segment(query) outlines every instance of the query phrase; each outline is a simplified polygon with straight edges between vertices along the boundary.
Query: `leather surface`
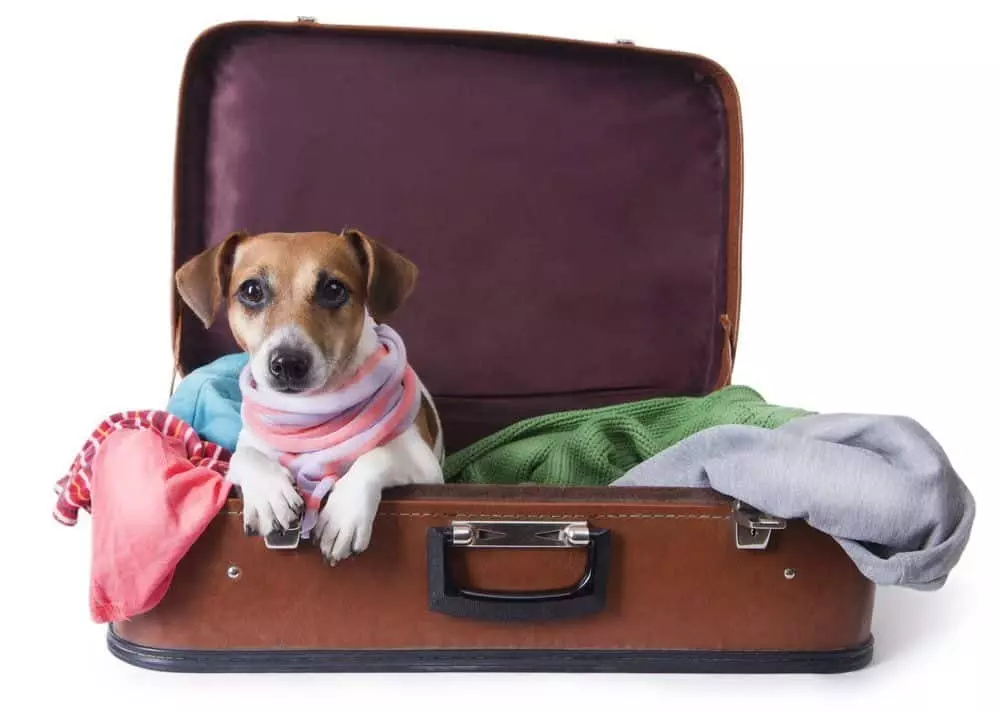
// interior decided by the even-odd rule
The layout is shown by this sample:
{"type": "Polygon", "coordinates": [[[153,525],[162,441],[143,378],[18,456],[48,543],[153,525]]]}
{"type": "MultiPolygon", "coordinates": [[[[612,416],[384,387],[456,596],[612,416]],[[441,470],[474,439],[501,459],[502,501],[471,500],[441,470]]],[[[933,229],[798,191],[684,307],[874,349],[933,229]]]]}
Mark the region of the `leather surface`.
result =
{"type": "MultiPolygon", "coordinates": [[[[331,569],[318,552],[307,544],[292,552],[268,551],[261,540],[243,535],[238,500],[233,500],[180,565],[170,591],[157,609],[114,627],[122,638],[142,646],[193,649],[403,649],[462,648],[775,650],[820,651],[858,647],[869,638],[874,589],[832,539],[798,521],[774,535],[767,551],[736,551],[729,502],[703,490],[686,493],[657,489],[581,489],[568,499],[560,489],[445,486],[388,492],[382,504],[369,550],[331,569]],[[453,519],[580,519],[612,531],[613,549],[606,610],[586,618],[544,623],[484,622],[453,618],[428,611],[425,544],[427,527],[448,525],[453,519]],[[241,570],[238,580],[226,576],[232,564],[241,570]],[[785,577],[787,567],[797,571],[793,580],[785,577]]],[[[525,590],[560,586],[579,578],[583,564],[583,551],[453,551],[453,563],[464,584],[500,589],[525,590]]]]}
{"type": "MultiPolygon", "coordinates": [[[[411,361],[436,400],[452,450],[523,418],[569,408],[594,407],[655,396],[704,394],[729,381],[738,328],[742,159],[739,104],[732,82],[720,67],[703,57],[602,44],[483,33],[238,22],[208,31],[192,46],[183,80],[177,148],[175,224],[176,266],[233,230],[334,230],[354,224],[415,260],[422,273],[411,302],[392,319],[406,341],[411,361]]],[[[174,315],[183,318],[177,348],[183,373],[236,348],[223,317],[208,332],[177,302],[174,315]]]]}

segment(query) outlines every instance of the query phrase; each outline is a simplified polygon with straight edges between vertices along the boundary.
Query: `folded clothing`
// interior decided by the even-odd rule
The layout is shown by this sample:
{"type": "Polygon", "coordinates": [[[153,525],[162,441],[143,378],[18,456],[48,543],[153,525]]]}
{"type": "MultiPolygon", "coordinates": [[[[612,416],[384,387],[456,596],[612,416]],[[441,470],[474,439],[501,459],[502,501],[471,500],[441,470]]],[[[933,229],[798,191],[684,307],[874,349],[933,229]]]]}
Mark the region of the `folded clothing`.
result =
{"type": "Polygon", "coordinates": [[[92,620],[101,623],[120,621],[154,608],[164,597],[178,563],[225,504],[231,486],[225,478],[230,454],[217,445],[202,441],[188,424],[163,411],[130,411],[107,418],[94,432],[75,459],[68,474],[57,482],[58,499],[53,515],[61,524],[75,525],[80,508],[92,514],[90,608],[92,620]]]}
{"type": "Polygon", "coordinates": [[[444,466],[445,479],[454,483],[505,484],[529,483],[564,486],[575,485],[607,485],[638,464],[695,433],[720,424],[745,424],[771,429],[811,412],[768,404],[756,391],[744,386],[728,386],[702,397],[676,397],[656,398],[593,409],[548,414],[516,423],[447,457],[444,466]]]}
{"type": "Polygon", "coordinates": [[[816,529],[833,536],[865,576],[878,584],[930,590],[940,588],[966,548],[975,515],[975,501],[938,443],[920,424],[905,417],[849,414],[826,414],[801,417],[772,430],[750,426],[722,425],[697,433],[629,470],[612,486],[673,486],[710,488],[778,517],[804,520],[816,529]]]}

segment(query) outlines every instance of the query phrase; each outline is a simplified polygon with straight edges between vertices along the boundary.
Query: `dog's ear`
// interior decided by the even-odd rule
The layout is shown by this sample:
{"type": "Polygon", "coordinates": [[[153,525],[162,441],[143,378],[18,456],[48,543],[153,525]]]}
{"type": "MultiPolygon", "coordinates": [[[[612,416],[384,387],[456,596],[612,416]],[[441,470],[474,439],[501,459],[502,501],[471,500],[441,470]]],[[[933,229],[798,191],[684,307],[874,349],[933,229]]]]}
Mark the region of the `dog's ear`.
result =
{"type": "Polygon", "coordinates": [[[175,282],[180,296],[207,328],[211,326],[227,291],[235,249],[242,240],[247,237],[247,232],[236,232],[229,235],[219,244],[207,249],[189,260],[176,271],[175,282]]]}
{"type": "Polygon", "coordinates": [[[382,321],[400,308],[414,290],[418,275],[418,269],[411,261],[398,253],[382,245],[356,229],[346,229],[342,233],[357,253],[362,264],[363,269],[367,271],[367,304],[372,317],[378,322],[382,321]]]}

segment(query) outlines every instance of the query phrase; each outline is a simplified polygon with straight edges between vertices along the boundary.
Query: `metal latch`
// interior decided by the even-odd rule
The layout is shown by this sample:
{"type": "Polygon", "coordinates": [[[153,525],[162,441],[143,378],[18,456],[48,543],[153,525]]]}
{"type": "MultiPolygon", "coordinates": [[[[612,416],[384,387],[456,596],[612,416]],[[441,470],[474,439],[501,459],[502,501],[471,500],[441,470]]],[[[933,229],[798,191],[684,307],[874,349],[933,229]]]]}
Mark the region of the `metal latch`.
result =
{"type": "Polygon", "coordinates": [[[296,549],[300,542],[301,532],[299,527],[295,527],[281,532],[273,531],[264,538],[267,549],[277,549],[281,550],[288,549],[296,549]]]}
{"type": "Polygon", "coordinates": [[[587,522],[505,521],[453,521],[451,524],[449,542],[452,546],[475,548],[563,548],[586,547],[591,541],[589,528],[587,522]]]}
{"type": "Polygon", "coordinates": [[[737,501],[734,506],[734,524],[736,545],[737,549],[762,550],[767,548],[772,530],[782,530],[786,528],[786,520],[765,514],[741,502],[737,501]]]}

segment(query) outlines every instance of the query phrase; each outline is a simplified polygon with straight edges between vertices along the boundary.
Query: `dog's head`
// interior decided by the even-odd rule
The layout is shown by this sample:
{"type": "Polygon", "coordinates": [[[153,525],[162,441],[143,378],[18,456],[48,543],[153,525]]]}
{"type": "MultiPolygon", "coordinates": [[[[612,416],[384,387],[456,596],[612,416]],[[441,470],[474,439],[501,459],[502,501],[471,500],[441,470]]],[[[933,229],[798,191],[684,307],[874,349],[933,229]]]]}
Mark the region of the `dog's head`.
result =
{"type": "Polygon", "coordinates": [[[236,233],[187,261],[174,276],[180,296],[207,328],[224,304],[231,330],[238,344],[250,355],[251,372],[258,385],[287,393],[305,393],[323,390],[356,366],[367,311],[375,321],[382,321],[400,307],[415,287],[418,271],[412,262],[354,229],[337,234],[327,232],[246,234],[236,233]]]}

